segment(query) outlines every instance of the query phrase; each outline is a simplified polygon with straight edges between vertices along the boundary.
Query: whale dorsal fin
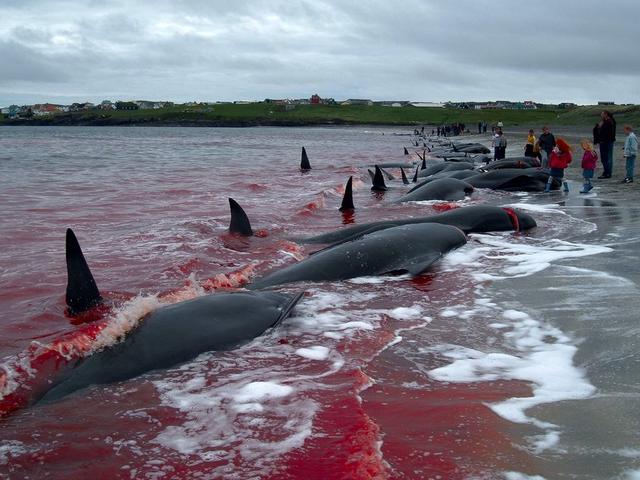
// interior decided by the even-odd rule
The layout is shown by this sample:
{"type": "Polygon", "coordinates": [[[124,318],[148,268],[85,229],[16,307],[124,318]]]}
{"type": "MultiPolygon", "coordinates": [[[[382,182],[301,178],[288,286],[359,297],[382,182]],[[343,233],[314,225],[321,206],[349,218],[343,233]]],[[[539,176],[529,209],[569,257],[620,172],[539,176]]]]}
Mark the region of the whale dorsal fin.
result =
{"type": "Polygon", "coordinates": [[[410,183],[403,168],[400,168],[401,172],[402,179],[403,183],[404,184],[406,185],[410,183]]]}
{"type": "Polygon", "coordinates": [[[420,169],[420,166],[417,166],[412,181],[413,183],[417,183],[418,177],[418,173],[420,169]]]}
{"type": "Polygon", "coordinates": [[[387,189],[384,179],[383,173],[382,172],[379,166],[375,165],[375,172],[373,180],[373,185],[370,190],[377,191],[386,191],[387,189]]]}
{"type": "Polygon", "coordinates": [[[367,169],[369,175],[372,182],[373,182],[375,176],[374,172],[371,169],[367,169]]]}
{"type": "Polygon", "coordinates": [[[409,153],[406,147],[404,147],[404,155],[409,155],[409,153]]]}
{"type": "Polygon", "coordinates": [[[350,176],[346,184],[343,198],[342,203],[338,211],[344,212],[342,211],[356,210],[353,203],[352,188],[352,177],[350,176]]]}
{"type": "Polygon", "coordinates": [[[425,158],[422,159],[421,168],[419,169],[423,170],[427,168],[426,161],[426,155],[425,158]]]}
{"type": "Polygon", "coordinates": [[[311,166],[307,155],[305,147],[302,147],[301,159],[301,163],[300,166],[301,170],[311,170],[311,166]]]}
{"type": "Polygon", "coordinates": [[[229,231],[232,233],[236,233],[242,235],[248,236],[252,236],[253,232],[251,227],[250,222],[245,212],[239,204],[234,200],[234,199],[228,198],[229,202],[231,215],[231,219],[229,227],[229,231]]]}
{"type": "Polygon", "coordinates": [[[66,232],[66,260],[68,279],[66,291],[66,302],[69,308],[70,314],[79,314],[101,303],[102,299],[101,295],[74,233],[69,227],[66,232]]]}

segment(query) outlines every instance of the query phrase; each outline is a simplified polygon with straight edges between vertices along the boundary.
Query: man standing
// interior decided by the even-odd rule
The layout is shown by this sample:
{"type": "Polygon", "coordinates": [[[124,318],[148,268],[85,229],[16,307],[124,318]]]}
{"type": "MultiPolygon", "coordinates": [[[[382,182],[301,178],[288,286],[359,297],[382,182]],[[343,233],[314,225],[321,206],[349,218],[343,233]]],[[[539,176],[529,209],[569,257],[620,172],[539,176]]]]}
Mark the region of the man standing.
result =
{"type": "Polygon", "coordinates": [[[626,176],[622,182],[625,183],[632,183],[636,158],[638,150],[638,142],[636,136],[633,131],[633,128],[629,125],[624,125],[624,131],[627,136],[625,140],[624,149],[624,155],[626,162],[626,176]]]}
{"type": "Polygon", "coordinates": [[[606,179],[611,178],[612,174],[613,158],[613,146],[615,141],[616,123],[611,113],[607,111],[603,111],[601,114],[601,122],[599,123],[598,136],[600,152],[600,156],[603,167],[603,173],[598,179],[606,179]]]}
{"type": "Polygon", "coordinates": [[[542,159],[542,168],[546,170],[548,166],[549,157],[553,149],[556,145],[556,140],[553,134],[549,130],[548,126],[542,126],[542,133],[539,138],[538,142],[542,159]]]}
{"type": "Polygon", "coordinates": [[[505,158],[506,154],[507,141],[505,137],[503,136],[503,132],[501,128],[498,128],[493,142],[494,150],[494,160],[500,160],[505,158]]]}

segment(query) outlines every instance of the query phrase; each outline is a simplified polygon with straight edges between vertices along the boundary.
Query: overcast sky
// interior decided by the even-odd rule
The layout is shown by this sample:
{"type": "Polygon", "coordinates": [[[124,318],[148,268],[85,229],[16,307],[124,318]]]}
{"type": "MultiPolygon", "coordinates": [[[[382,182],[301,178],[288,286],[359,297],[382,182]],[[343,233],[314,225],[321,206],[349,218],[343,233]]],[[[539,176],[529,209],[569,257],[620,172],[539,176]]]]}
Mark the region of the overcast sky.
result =
{"type": "Polygon", "coordinates": [[[640,3],[635,0],[559,0],[553,1],[491,0],[312,0],[229,0],[84,0],[0,0],[0,106],[48,101],[58,103],[136,99],[184,101],[259,100],[266,98],[304,98],[316,93],[323,97],[426,101],[503,99],[587,103],[610,100],[620,103],[640,103],[640,3]]]}

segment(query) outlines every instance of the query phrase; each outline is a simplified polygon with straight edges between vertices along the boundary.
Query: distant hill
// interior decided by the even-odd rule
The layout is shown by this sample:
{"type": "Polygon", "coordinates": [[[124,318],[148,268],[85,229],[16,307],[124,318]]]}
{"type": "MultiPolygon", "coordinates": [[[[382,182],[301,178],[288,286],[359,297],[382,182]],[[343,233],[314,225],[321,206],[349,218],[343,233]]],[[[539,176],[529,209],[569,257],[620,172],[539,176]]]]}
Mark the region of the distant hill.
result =
{"type": "Polygon", "coordinates": [[[294,107],[262,103],[226,104],[188,106],[178,105],[157,109],[126,110],[118,111],[90,110],[57,114],[29,119],[9,120],[1,117],[0,125],[93,125],[204,126],[286,126],[367,124],[372,125],[434,125],[460,122],[465,124],[470,131],[476,131],[478,121],[485,121],[490,125],[499,121],[508,126],[572,125],[581,126],[594,125],[599,119],[600,112],[605,108],[613,112],[619,125],[626,123],[640,126],[640,106],[581,106],[565,109],[545,109],[517,110],[505,109],[485,110],[446,108],[423,108],[411,106],[394,107],[374,105],[298,105],[294,107]]]}

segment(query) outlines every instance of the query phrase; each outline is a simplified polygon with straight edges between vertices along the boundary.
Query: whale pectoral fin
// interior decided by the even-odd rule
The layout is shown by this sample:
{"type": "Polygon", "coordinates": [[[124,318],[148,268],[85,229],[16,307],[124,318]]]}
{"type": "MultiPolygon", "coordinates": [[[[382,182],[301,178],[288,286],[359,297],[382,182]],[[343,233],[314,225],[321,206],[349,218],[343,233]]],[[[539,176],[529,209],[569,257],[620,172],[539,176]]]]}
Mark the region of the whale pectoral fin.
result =
{"type": "Polygon", "coordinates": [[[293,309],[296,305],[301,299],[304,295],[305,292],[300,292],[292,297],[283,307],[281,312],[279,316],[273,324],[271,328],[278,326],[284,319],[288,317],[293,309]]]}
{"type": "Polygon", "coordinates": [[[442,254],[438,252],[433,252],[417,258],[415,259],[409,264],[404,267],[408,273],[414,276],[421,274],[436,262],[442,258],[442,254]]]}
{"type": "Polygon", "coordinates": [[[231,219],[229,227],[229,232],[247,236],[252,236],[253,232],[247,215],[240,205],[233,199],[229,198],[229,202],[231,215],[231,219]]]}
{"type": "Polygon", "coordinates": [[[66,232],[66,262],[68,279],[66,291],[66,303],[69,308],[69,312],[75,315],[83,312],[98,305],[102,302],[102,298],[92,274],[73,231],[69,228],[66,232]]]}

